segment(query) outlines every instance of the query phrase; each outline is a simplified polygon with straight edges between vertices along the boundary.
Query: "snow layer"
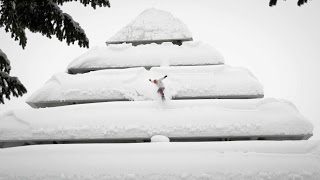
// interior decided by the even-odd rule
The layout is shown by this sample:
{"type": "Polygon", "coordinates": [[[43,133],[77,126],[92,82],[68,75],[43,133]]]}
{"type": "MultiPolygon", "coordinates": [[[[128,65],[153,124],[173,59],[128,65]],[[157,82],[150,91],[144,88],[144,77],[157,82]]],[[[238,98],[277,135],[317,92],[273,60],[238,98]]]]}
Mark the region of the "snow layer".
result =
{"type": "Polygon", "coordinates": [[[33,94],[27,99],[27,103],[35,107],[39,103],[48,103],[48,107],[52,103],[60,103],[77,101],[81,103],[81,101],[86,102],[125,100],[155,100],[161,98],[157,93],[157,87],[147,79],[157,79],[165,75],[169,75],[163,82],[166,88],[165,93],[166,99],[175,98],[238,98],[249,97],[253,98],[263,96],[263,87],[258,81],[247,69],[241,68],[237,68],[224,65],[211,65],[213,66],[179,67],[157,67],[153,68],[149,71],[143,68],[116,69],[95,71],[83,74],[72,75],[65,73],[56,74],[41,88],[33,94]]]}
{"type": "Polygon", "coordinates": [[[64,139],[68,140],[81,139],[149,139],[154,135],[163,135],[170,138],[189,137],[217,137],[248,136],[252,137],[267,136],[304,135],[311,135],[313,130],[313,125],[300,114],[292,103],[286,101],[273,99],[217,99],[213,100],[187,100],[160,102],[156,101],[116,102],[97,103],[58,107],[51,108],[33,109],[10,111],[0,116],[0,141],[25,140],[37,140],[64,139]]]}
{"type": "Polygon", "coordinates": [[[192,38],[192,36],[186,25],[183,22],[176,18],[170,13],[165,11],[152,8],[144,11],[130,23],[118,32],[112,37],[107,42],[117,41],[115,42],[121,41],[125,42],[129,41],[152,40],[175,39],[183,39],[192,38]]]}
{"type": "Polygon", "coordinates": [[[320,141],[289,141],[273,142],[251,141],[249,142],[238,142],[166,143],[147,143],[125,144],[87,144],[65,145],[52,145],[30,146],[2,149],[0,149],[0,179],[12,180],[13,179],[35,180],[52,179],[84,179],[88,180],[93,179],[177,179],[202,179],[255,180],[259,179],[272,180],[295,180],[299,179],[320,180],[320,141]]]}
{"type": "Polygon", "coordinates": [[[188,65],[196,65],[219,64],[224,64],[224,59],[220,53],[209,45],[201,42],[185,42],[182,46],[173,45],[172,43],[154,44],[150,44],[137,46],[133,46],[129,44],[114,45],[110,45],[106,47],[95,47],[71,62],[68,67],[69,72],[75,72],[79,73],[92,70],[116,68],[139,67],[167,66],[188,65]]]}
{"type": "Polygon", "coordinates": [[[168,137],[161,135],[155,135],[151,137],[151,142],[170,142],[170,139],[168,137]]]}

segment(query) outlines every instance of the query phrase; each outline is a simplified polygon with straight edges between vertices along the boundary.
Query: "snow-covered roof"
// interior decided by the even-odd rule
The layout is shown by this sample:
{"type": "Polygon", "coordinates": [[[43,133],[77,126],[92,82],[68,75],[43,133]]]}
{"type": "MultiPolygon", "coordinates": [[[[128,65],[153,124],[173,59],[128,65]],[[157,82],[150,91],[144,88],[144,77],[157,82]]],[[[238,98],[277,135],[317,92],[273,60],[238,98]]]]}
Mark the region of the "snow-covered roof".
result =
{"type": "Polygon", "coordinates": [[[129,44],[114,45],[110,45],[106,47],[97,47],[90,50],[74,60],[69,65],[67,70],[71,73],[81,73],[93,70],[108,69],[117,68],[140,67],[168,66],[188,65],[186,66],[195,65],[203,65],[224,64],[224,59],[219,52],[209,45],[204,43],[191,41],[192,42],[187,42],[180,46],[174,45],[171,43],[164,43],[160,45],[156,44],[150,44],[138,46],[133,46],[129,44]]]}
{"type": "Polygon", "coordinates": [[[58,140],[104,139],[131,139],[135,140],[140,139],[149,139],[154,135],[160,134],[172,138],[204,138],[239,137],[266,138],[271,137],[284,139],[293,137],[303,139],[308,138],[312,135],[313,125],[300,114],[292,103],[286,101],[273,99],[219,99],[209,100],[187,100],[160,102],[156,101],[120,102],[111,102],[87,104],[37,109],[16,110],[0,115],[0,141],[31,140],[58,140]]]}
{"type": "Polygon", "coordinates": [[[185,24],[170,13],[166,11],[160,10],[153,8],[151,8],[144,11],[130,23],[118,32],[107,41],[107,44],[127,42],[158,42],[167,41],[180,40],[185,41],[192,40],[192,36],[189,30],[185,24]]]}
{"type": "Polygon", "coordinates": [[[88,73],[72,75],[65,73],[60,73],[55,75],[41,88],[34,93],[27,99],[27,103],[34,107],[43,107],[56,106],[77,103],[81,103],[123,100],[156,100],[159,98],[156,85],[150,82],[149,79],[157,79],[167,75],[169,76],[163,82],[165,86],[165,95],[168,99],[172,98],[177,99],[200,98],[252,98],[263,97],[263,87],[259,82],[247,69],[243,68],[232,67],[224,65],[210,65],[212,66],[157,67],[151,68],[149,71],[144,68],[114,69],[94,71],[88,73]]]}
{"type": "Polygon", "coordinates": [[[282,180],[320,180],[320,145],[319,141],[262,141],[251,141],[249,142],[199,142],[177,143],[147,143],[125,144],[72,144],[29,146],[14,148],[1,149],[0,154],[0,179],[7,179],[39,180],[50,179],[71,179],[75,180],[86,179],[110,179],[114,180],[133,179],[161,179],[165,180],[180,179],[206,179],[251,180],[255,179],[282,180]]]}

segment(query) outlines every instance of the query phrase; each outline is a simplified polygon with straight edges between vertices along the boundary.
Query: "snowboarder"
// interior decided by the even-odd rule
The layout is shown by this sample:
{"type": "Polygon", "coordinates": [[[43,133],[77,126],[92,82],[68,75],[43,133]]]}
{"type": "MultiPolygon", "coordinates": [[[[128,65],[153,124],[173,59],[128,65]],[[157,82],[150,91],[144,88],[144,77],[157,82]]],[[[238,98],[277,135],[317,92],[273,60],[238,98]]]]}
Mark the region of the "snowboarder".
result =
{"type": "Polygon", "coordinates": [[[165,101],[164,90],[165,88],[163,82],[162,82],[166,77],[167,79],[167,75],[166,75],[163,77],[158,79],[154,79],[154,80],[149,79],[149,81],[155,84],[156,86],[157,84],[158,90],[157,92],[161,95],[163,101],[164,99],[165,101]]]}

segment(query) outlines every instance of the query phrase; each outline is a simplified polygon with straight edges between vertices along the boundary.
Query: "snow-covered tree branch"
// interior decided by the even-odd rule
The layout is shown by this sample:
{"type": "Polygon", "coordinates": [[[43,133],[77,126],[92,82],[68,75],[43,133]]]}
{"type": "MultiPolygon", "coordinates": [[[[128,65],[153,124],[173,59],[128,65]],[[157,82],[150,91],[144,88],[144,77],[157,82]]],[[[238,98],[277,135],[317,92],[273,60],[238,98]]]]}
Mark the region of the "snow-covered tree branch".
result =
{"type": "MultiPolygon", "coordinates": [[[[29,29],[31,32],[38,32],[50,38],[54,35],[61,41],[65,39],[68,45],[71,43],[74,44],[77,40],[80,47],[89,47],[89,41],[84,31],[77,22],[73,20],[71,16],[63,12],[57,4],[61,5],[65,2],[69,2],[73,0],[47,0],[37,1],[17,0],[13,1],[5,0],[0,0],[0,27],[5,27],[6,32],[11,33],[11,37],[18,41],[21,46],[25,48],[27,42],[27,38],[25,33],[25,29],[29,29]]],[[[103,6],[110,6],[109,1],[107,0],[82,0],[79,2],[85,5],[85,6],[89,4],[94,8],[103,6]]]]}
{"type": "Polygon", "coordinates": [[[5,96],[5,98],[10,99],[11,94],[12,95],[16,97],[21,96],[28,91],[26,89],[24,86],[19,80],[17,77],[11,77],[9,74],[11,69],[10,62],[7,57],[6,54],[1,51],[1,48],[0,50],[0,103],[4,104],[4,101],[3,96],[5,96]]]}

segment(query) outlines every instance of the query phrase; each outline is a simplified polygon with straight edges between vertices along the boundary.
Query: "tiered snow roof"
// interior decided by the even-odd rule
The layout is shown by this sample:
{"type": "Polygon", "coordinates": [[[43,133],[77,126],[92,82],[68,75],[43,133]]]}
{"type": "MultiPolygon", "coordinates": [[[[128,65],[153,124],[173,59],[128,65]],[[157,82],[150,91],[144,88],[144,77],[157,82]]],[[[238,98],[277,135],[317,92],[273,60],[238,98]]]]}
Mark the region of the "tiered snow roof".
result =
{"type": "Polygon", "coordinates": [[[155,44],[154,40],[187,37],[191,36],[185,25],[169,13],[154,9],[150,9],[145,11],[135,20],[112,38],[123,41],[133,40],[149,40],[154,43],[136,46],[129,44],[110,45],[103,48],[95,48],[77,58],[68,65],[68,73],[60,73],[53,76],[46,84],[26,100],[28,104],[36,108],[100,102],[102,104],[86,105],[75,105],[71,107],[66,107],[10,113],[3,116],[3,126],[2,131],[8,133],[8,139],[40,140],[59,139],[73,140],[86,139],[134,139],[150,139],[153,134],[164,134],[174,138],[201,138],[244,137],[248,139],[256,138],[301,139],[308,139],[312,134],[312,125],[291,106],[287,103],[265,99],[251,99],[247,98],[262,98],[264,95],[262,86],[248,69],[225,65],[223,57],[218,51],[206,44],[199,42],[185,42],[180,46],[169,43],[155,44]],[[161,102],[156,86],[148,81],[151,79],[157,79],[165,75],[169,76],[164,80],[166,102],[161,102]],[[18,131],[10,125],[5,127],[7,121],[14,123],[24,122],[25,126],[17,125],[23,129],[18,131]],[[102,103],[110,101],[148,101],[146,102],[126,102],[102,103]],[[52,114],[53,119],[45,118],[48,114],[52,114]],[[176,102],[171,100],[185,99],[184,101],[176,102]],[[10,136],[11,132],[20,132],[10,136]],[[199,100],[201,99],[217,99],[215,100],[199,100]],[[64,113],[58,117],[59,111],[64,113]]]}
{"type": "Polygon", "coordinates": [[[188,41],[192,40],[192,36],[188,28],[183,22],[176,18],[169,12],[152,8],[144,11],[135,19],[130,23],[113,36],[107,41],[107,44],[132,43],[135,45],[142,44],[147,44],[151,42],[155,42],[159,43],[166,42],[172,42],[177,41],[174,43],[181,43],[181,41],[188,41]]]}
{"type": "Polygon", "coordinates": [[[68,68],[69,73],[60,73],[53,76],[46,84],[27,99],[27,103],[35,108],[91,103],[101,103],[92,105],[75,105],[71,107],[64,107],[48,109],[17,111],[0,116],[0,132],[5,135],[0,141],[9,140],[42,140],[59,139],[74,140],[95,138],[100,139],[147,139],[156,134],[164,134],[174,138],[191,138],[202,137],[211,138],[234,137],[250,139],[260,138],[297,139],[308,139],[312,134],[312,125],[289,104],[275,100],[263,99],[248,99],[252,98],[262,98],[264,95],[262,86],[248,69],[225,65],[222,55],[217,51],[208,45],[200,42],[185,42],[180,46],[168,43],[155,44],[160,39],[192,38],[188,28],[180,21],[167,12],[154,9],[148,9],[141,14],[131,23],[110,39],[126,42],[133,40],[148,40],[150,44],[135,46],[131,44],[110,45],[106,47],[93,49],[71,62],[68,68]],[[161,101],[155,85],[149,82],[149,79],[157,79],[165,75],[169,76],[164,80],[166,101],[161,101]],[[145,102],[126,102],[102,103],[110,101],[147,101],[145,102]],[[170,99],[175,100],[183,99],[184,101],[177,102],[170,99]]]}

